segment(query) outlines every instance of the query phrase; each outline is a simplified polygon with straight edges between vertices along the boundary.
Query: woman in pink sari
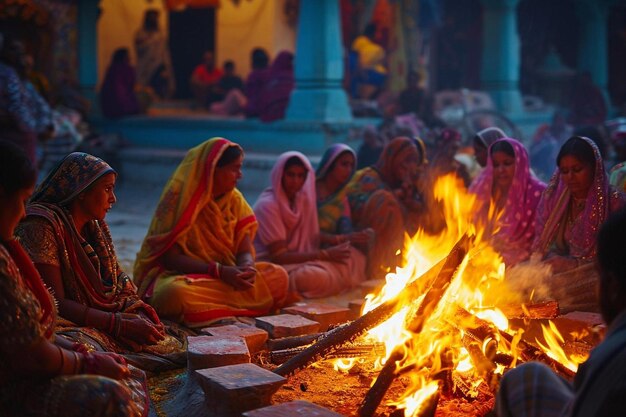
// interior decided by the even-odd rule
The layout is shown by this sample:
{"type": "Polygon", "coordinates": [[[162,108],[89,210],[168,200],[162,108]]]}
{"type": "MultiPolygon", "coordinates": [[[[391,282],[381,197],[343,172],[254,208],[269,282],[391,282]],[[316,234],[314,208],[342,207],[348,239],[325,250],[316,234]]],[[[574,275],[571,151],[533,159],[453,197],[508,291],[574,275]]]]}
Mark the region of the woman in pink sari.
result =
{"type": "Polygon", "coordinates": [[[539,201],[545,185],[530,173],[528,154],[523,145],[515,139],[505,138],[495,141],[489,148],[487,163],[486,167],[477,178],[470,188],[470,192],[476,194],[478,211],[477,218],[490,236],[494,249],[501,254],[507,266],[511,266],[528,259],[535,234],[536,212],[539,201]]]}
{"type": "Polygon", "coordinates": [[[532,249],[551,267],[553,274],[546,283],[551,296],[557,298],[561,312],[577,310],[594,311],[598,309],[597,294],[598,276],[594,266],[596,254],[596,236],[599,228],[611,213],[624,206],[625,196],[610,186],[599,150],[593,141],[585,137],[574,136],[563,145],[557,157],[558,167],[545,191],[538,207],[537,234],[532,249]]]}
{"type": "Polygon", "coordinates": [[[262,192],[254,207],[254,211],[259,223],[258,232],[254,242],[258,259],[267,260],[282,265],[289,274],[290,291],[307,298],[320,298],[336,294],[354,286],[365,277],[365,258],[363,254],[351,246],[349,241],[320,250],[319,238],[320,232],[317,213],[315,186],[315,174],[308,159],[299,152],[292,151],[281,154],[271,172],[271,186],[262,192]]]}

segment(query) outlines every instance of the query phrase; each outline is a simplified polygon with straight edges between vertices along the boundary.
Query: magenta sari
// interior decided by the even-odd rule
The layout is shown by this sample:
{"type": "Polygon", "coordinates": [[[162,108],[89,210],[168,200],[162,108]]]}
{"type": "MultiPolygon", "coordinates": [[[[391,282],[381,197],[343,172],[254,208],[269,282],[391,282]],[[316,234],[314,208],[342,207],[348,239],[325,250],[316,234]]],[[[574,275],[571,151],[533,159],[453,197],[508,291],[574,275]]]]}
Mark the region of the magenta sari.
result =
{"type": "Polygon", "coordinates": [[[482,221],[489,222],[488,214],[491,203],[494,174],[493,163],[491,153],[491,146],[501,141],[506,141],[512,146],[515,154],[515,171],[505,204],[493,227],[492,243],[494,247],[502,256],[507,266],[513,265],[529,258],[536,227],[536,212],[545,184],[533,176],[530,171],[528,153],[522,144],[515,139],[503,138],[496,141],[489,147],[487,165],[474,182],[470,188],[470,192],[476,194],[479,216],[482,221]]]}

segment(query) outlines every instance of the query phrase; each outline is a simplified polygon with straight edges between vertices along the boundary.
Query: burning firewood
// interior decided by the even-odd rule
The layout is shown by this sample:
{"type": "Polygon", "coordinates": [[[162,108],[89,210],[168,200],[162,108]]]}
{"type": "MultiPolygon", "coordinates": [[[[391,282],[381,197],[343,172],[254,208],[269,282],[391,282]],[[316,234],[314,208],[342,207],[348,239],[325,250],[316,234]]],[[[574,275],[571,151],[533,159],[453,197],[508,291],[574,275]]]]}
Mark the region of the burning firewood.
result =
{"type": "Polygon", "coordinates": [[[560,314],[559,306],[557,301],[552,300],[543,302],[530,304],[510,305],[500,306],[500,308],[507,318],[526,318],[539,319],[537,318],[551,319],[555,318],[560,314]]]}
{"type": "MultiPolygon", "coordinates": [[[[384,355],[385,349],[383,343],[376,343],[372,344],[368,343],[360,343],[349,346],[344,346],[332,353],[326,356],[325,359],[348,358],[353,358],[369,356],[376,356],[376,357],[384,355]]],[[[269,353],[270,361],[275,364],[281,364],[307,349],[307,346],[303,346],[299,347],[272,351],[269,353]]]]}
{"type": "MultiPolygon", "coordinates": [[[[328,332],[313,345],[275,369],[275,373],[284,376],[292,374],[297,370],[325,357],[340,348],[343,344],[353,341],[368,330],[373,328],[385,321],[404,306],[405,300],[414,300],[423,294],[425,288],[437,289],[435,282],[439,282],[442,275],[452,274],[461,263],[469,248],[470,239],[466,234],[455,245],[447,257],[443,259],[418,279],[409,283],[401,294],[385,302],[352,322],[338,327],[328,332]],[[431,284],[425,286],[425,282],[431,284]]],[[[422,304],[431,305],[431,299],[425,299],[422,304]]]]}
{"type": "MultiPolygon", "coordinates": [[[[414,333],[419,333],[426,321],[435,310],[468,250],[471,239],[465,234],[454,247],[446,259],[439,273],[426,293],[420,305],[407,328],[414,333]]],[[[367,393],[358,413],[360,417],[368,417],[373,415],[392,382],[396,378],[398,363],[404,356],[404,350],[411,346],[402,346],[394,350],[384,366],[374,384],[367,393]]]]}

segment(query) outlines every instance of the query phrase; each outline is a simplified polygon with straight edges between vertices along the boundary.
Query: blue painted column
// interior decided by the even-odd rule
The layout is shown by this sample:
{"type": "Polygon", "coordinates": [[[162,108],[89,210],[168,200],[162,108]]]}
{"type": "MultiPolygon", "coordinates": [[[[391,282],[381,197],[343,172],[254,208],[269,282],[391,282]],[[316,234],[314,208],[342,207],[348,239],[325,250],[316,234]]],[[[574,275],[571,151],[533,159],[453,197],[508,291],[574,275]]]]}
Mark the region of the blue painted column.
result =
{"type": "Polygon", "coordinates": [[[338,0],[301,0],[300,5],[295,57],[295,88],[291,95],[286,114],[286,120],[294,121],[348,122],[352,120],[352,114],[348,102],[347,96],[342,86],[344,66],[341,34],[339,4],[338,0]]]}
{"type": "Polygon", "coordinates": [[[608,35],[607,31],[608,11],[610,5],[613,1],[605,0],[576,0],[576,9],[579,19],[579,25],[580,29],[577,67],[578,71],[589,71],[595,84],[601,89],[608,103],[611,103],[608,99],[608,35]]]}
{"type": "Polygon", "coordinates": [[[78,75],[80,88],[85,97],[93,101],[96,96],[96,88],[98,72],[97,45],[97,23],[99,12],[99,1],[95,0],[80,0],[78,4],[78,75]]]}
{"type": "Polygon", "coordinates": [[[483,8],[483,51],[481,75],[482,88],[489,92],[498,110],[511,114],[518,114],[523,112],[522,98],[519,88],[520,60],[520,42],[517,29],[516,8],[519,0],[482,0],[483,8]]]}

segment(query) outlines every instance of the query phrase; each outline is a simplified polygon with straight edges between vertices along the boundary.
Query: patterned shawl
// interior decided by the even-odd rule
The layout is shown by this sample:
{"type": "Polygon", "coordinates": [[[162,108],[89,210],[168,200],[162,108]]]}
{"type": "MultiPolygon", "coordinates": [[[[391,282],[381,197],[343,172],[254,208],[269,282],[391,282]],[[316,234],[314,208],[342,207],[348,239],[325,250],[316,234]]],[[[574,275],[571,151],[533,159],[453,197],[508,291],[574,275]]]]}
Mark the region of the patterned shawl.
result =
{"type": "Polygon", "coordinates": [[[212,192],[214,175],[217,163],[227,148],[240,146],[224,138],[212,138],[190,150],[170,178],[163,191],[148,231],[134,265],[134,279],[140,295],[147,298],[152,295],[153,284],[160,275],[166,272],[161,264],[161,257],[175,244],[179,246],[184,254],[193,258],[203,260],[213,260],[226,265],[236,265],[236,251],[246,235],[253,239],[257,228],[257,222],[252,210],[237,188],[215,200],[212,192]]]}
{"type": "MultiPolygon", "coordinates": [[[[607,176],[599,150],[593,141],[585,137],[581,137],[592,148],[595,159],[595,172],[593,181],[588,193],[584,209],[577,222],[573,225],[568,242],[570,256],[586,259],[593,258],[596,253],[596,245],[595,241],[598,230],[610,213],[616,210],[624,204],[624,195],[610,188],[607,176]]],[[[538,252],[545,256],[556,238],[561,222],[565,220],[570,199],[570,191],[563,180],[557,167],[543,195],[538,208],[537,231],[535,241],[532,248],[533,252],[538,252]]]]}
{"type": "Polygon", "coordinates": [[[254,211],[259,221],[259,229],[255,244],[259,258],[267,259],[269,252],[267,246],[278,241],[285,241],[288,251],[310,252],[317,249],[319,244],[318,240],[319,230],[315,198],[314,171],[308,159],[301,152],[289,151],[280,155],[270,174],[271,186],[263,191],[254,206],[254,211]],[[282,178],[286,162],[294,155],[302,160],[307,170],[307,177],[301,190],[296,194],[294,208],[291,207],[282,185],[282,178]]]}
{"type": "MultiPolygon", "coordinates": [[[[363,207],[373,193],[380,189],[385,189],[390,190],[399,184],[392,184],[395,180],[394,172],[398,165],[410,154],[414,153],[416,161],[420,160],[419,154],[416,143],[411,139],[407,137],[396,137],[386,145],[379,159],[375,165],[358,171],[346,187],[346,191],[352,212],[354,224],[358,224],[361,217],[363,207]]],[[[420,161],[424,161],[423,155],[420,161]]]]}
{"type": "Polygon", "coordinates": [[[152,308],[139,300],[134,286],[127,275],[119,267],[108,226],[105,221],[91,220],[84,227],[85,238],[79,233],[67,208],[68,204],[97,180],[107,173],[116,173],[108,164],[101,159],[85,153],[76,152],[68,155],[60,163],[45,179],[35,192],[27,208],[27,219],[17,230],[25,247],[36,247],[42,242],[33,242],[37,237],[37,222],[29,222],[34,218],[42,218],[48,221],[53,228],[55,249],[59,255],[60,266],[65,294],[67,298],[88,306],[111,312],[135,312],[140,308],[156,323],[160,322],[152,308]]]}
{"type": "Polygon", "coordinates": [[[498,219],[494,238],[498,243],[497,248],[501,253],[507,265],[512,265],[528,257],[536,229],[536,212],[542,193],[546,186],[530,173],[528,153],[522,144],[515,139],[505,138],[494,141],[489,147],[487,165],[474,182],[470,188],[470,192],[476,194],[479,217],[486,222],[491,202],[494,173],[491,149],[494,144],[503,141],[508,142],[513,148],[515,156],[515,172],[508,193],[506,202],[498,219]]]}
{"type": "MultiPolygon", "coordinates": [[[[317,199],[317,207],[319,226],[321,231],[333,234],[338,233],[343,234],[350,233],[352,229],[350,209],[347,199],[345,185],[347,184],[354,173],[354,169],[349,179],[343,184],[332,194],[323,199],[317,199]]],[[[347,152],[352,154],[354,158],[356,167],[356,155],[353,149],[346,145],[341,143],[337,143],[329,147],[324,154],[316,171],[316,176],[317,180],[323,180],[328,173],[330,168],[339,156],[347,152]]]]}

